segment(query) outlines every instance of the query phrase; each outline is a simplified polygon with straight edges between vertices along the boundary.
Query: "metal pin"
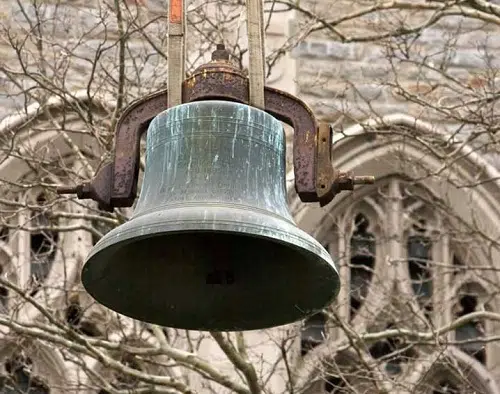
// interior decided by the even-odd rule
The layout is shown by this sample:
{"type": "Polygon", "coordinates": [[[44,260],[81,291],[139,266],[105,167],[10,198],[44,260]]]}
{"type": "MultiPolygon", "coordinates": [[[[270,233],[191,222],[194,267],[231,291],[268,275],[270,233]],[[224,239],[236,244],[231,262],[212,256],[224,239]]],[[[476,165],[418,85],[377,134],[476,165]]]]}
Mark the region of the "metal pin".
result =
{"type": "Polygon", "coordinates": [[[374,184],[375,182],[375,177],[373,176],[354,176],[353,179],[353,184],[357,185],[370,184],[374,184]]]}

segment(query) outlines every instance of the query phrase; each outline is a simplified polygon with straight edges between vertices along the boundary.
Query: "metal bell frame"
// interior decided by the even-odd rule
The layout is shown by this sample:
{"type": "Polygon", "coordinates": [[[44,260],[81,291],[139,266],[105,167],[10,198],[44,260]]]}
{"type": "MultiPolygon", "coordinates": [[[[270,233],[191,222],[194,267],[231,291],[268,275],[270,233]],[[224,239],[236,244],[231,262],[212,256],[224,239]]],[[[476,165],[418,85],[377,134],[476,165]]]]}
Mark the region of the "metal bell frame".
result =
{"type": "MultiPolygon", "coordinates": [[[[285,92],[266,86],[264,94],[265,102],[265,111],[293,128],[293,166],[295,177],[295,189],[301,201],[305,203],[319,202],[320,206],[326,206],[341,190],[354,190],[354,185],[369,184],[374,183],[374,176],[355,176],[351,173],[339,171],[332,164],[332,143],[333,131],[330,124],[318,122],[311,110],[302,100],[285,92]]],[[[139,99],[129,105],[118,120],[115,132],[115,152],[113,160],[105,164],[91,181],[72,187],[61,187],[57,189],[57,194],[76,194],[79,199],[91,199],[98,203],[100,209],[111,212],[118,207],[131,207],[136,200],[140,157],[140,140],[153,118],[163,111],[168,109],[167,102],[168,89],[164,89],[139,99]]],[[[249,89],[248,77],[230,61],[230,53],[220,43],[212,54],[212,60],[196,69],[183,83],[182,102],[186,103],[204,100],[225,100],[248,105],[249,89]]]]}

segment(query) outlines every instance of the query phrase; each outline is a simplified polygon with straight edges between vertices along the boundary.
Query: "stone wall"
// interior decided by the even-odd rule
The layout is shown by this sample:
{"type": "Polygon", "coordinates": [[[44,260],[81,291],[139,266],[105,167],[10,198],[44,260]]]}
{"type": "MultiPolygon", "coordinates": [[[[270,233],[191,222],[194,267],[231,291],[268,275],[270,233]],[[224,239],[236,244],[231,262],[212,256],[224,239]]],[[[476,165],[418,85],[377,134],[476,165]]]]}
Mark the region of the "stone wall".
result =
{"type": "MultiPolygon", "coordinates": [[[[297,92],[314,110],[317,115],[325,120],[347,126],[356,123],[374,115],[405,113],[430,121],[437,122],[443,127],[454,127],[438,112],[410,102],[401,95],[400,88],[424,100],[437,105],[455,103],[460,97],[455,85],[462,84],[461,91],[473,95],[486,84],[486,79],[499,81],[495,74],[500,67],[500,26],[494,26],[460,16],[449,16],[431,27],[424,29],[421,34],[412,36],[409,47],[403,48],[403,40],[393,40],[389,42],[343,43],[331,32],[325,31],[314,33],[307,41],[300,43],[293,53],[297,61],[297,92]],[[443,74],[457,80],[444,79],[443,74]],[[442,74],[432,68],[445,70],[442,74]]],[[[356,23],[341,24],[343,33],[350,37],[386,31],[395,27],[403,14],[386,12],[357,19],[356,23]]],[[[327,0],[308,1],[306,7],[317,12],[326,20],[336,19],[367,6],[368,2],[340,1],[331,6],[332,2],[327,0]]],[[[409,12],[404,15],[410,26],[415,26],[428,18],[429,14],[422,12],[409,12]]],[[[299,18],[295,27],[296,32],[304,28],[305,22],[299,18]]]]}

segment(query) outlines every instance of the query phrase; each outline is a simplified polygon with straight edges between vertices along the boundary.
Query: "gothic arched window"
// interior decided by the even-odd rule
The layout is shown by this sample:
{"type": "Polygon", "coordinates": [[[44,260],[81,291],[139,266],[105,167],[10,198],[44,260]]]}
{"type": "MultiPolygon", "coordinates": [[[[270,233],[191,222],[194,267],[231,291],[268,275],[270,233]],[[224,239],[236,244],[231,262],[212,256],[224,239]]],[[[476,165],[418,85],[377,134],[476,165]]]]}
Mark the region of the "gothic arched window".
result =
{"type": "Polygon", "coordinates": [[[359,214],[354,218],[354,230],[350,242],[350,295],[351,319],[361,306],[367,294],[370,283],[373,275],[373,271],[375,263],[375,238],[373,234],[369,232],[369,228],[370,224],[366,216],[359,214]]]}
{"type": "MultiPolygon", "coordinates": [[[[382,363],[386,372],[390,375],[397,375],[403,373],[403,364],[416,357],[415,351],[412,346],[407,344],[399,338],[395,337],[389,337],[389,338],[379,341],[372,345],[369,349],[369,351],[372,357],[382,363]]],[[[385,327],[389,330],[395,328],[395,324],[390,323],[385,327]]]]}
{"type": "MultiPolygon", "coordinates": [[[[472,342],[476,339],[479,339],[485,335],[485,330],[484,323],[480,320],[475,319],[456,328],[455,333],[455,340],[458,342],[465,342],[458,345],[461,350],[483,364],[486,364],[486,353],[484,344],[480,342],[472,342]]],[[[459,303],[457,312],[455,317],[461,317],[472,313],[478,310],[479,302],[478,297],[479,295],[477,291],[474,291],[474,286],[470,285],[463,285],[457,294],[459,303]]]]}
{"type": "Polygon", "coordinates": [[[8,243],[9,237],[9,232],[8,228],[4,227],[0,227],[0,242],[4,242],[8,243]]]}
{"type": "MultiPolygon", "coordinates": [[[[0,286],[0,313],[6,313],[8,309],[9,294],[9,290],[4,286],[0,286]]],[[[0,275],[2,275],[4,270],[0,265],[0,275]]]]}
{"type": "MultiPolygon", "coordinates": [[[[429,190],[398,178],[387,178],[354,201],[349,198],[341,199],[317,224],[313,230],[320,242],[327,242],[333,257],[338,259],[341,281],[346,284],[341,288],[338,300],[334,305],[335,314],[343,323],[329,329],[329,337],[352,350],[349,343],[354,333],[367,336],[365,350],[372,358],[377,370],[385,374],[388,381],[401,383],[417,374],[414,363],[427,364],[426,358],[433,350],[412,339],[409,331],[430,332],[431,328],[446,327],[455,319],[479,310],[485,301],[469,290],[461,290],[456,294],[457,281],[474,270],[473,279],[477,275],[474,266],[490,265],[482,260],[483,253],[476,238],[462,232],[460,225],[449,212],[441,210],[429,190]],[[399,328],[403,331],[400,336],[393,331],[399,328]]],[[[449,357],[461,357],[458,348],[491,369],[489,352],[493,345],[479,341],[485,330],[482,323],[473,321],[456,328],[449,338],[444,333],[439,340],[456,340],[456,346],[443,345],[444,350],[451,348],[449,357]]],[[[448,383],[449,370],[431,378],[423,377],[423,383],[427,394],[446,392],[454,393],[455,387],[448,383]]],[[[353,388],[362,386],[362,381],[352,381],[353,388]]],[[[492,279],[484,277],[485,283],[492,279]]]]}
{"type": "Polygon", "coordinates": [[[432,296],[433,290],[432,277],[432,273],[430,265],[431,261],[431,251],[432,245],[430,237],[426,233],[425,220],[420,219],[417,224],[414,224],[411,235],[409,235],[407,242],[408,268],[413,290],[419,304],[427,316],[432,312],[432,296]]]}

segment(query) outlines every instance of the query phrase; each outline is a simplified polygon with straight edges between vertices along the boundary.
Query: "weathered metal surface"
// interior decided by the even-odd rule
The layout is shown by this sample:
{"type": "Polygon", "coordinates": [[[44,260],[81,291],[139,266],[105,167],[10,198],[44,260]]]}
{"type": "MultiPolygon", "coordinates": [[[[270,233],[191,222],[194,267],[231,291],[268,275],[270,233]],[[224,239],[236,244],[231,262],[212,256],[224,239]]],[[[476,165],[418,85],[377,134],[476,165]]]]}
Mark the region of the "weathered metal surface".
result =
{"type": "Polygon", "coordinates": [[[112,205],[110,188],[112,187],[113,177],[113,172],[114,162],[106,162],[103,166],[97,173],[91,182],[84,183],[75,187],[61,187],[56,190],[60,194],[76,194],[79,199],[91,199],[99,203],[99,208],[103,210],[112,211],[115,205],[112,205]]]}
{"type": "Polygon", "coordinates": [[[151,120],[157,115],[167,108],[167,90],[162,90],[146,97],[131,104],[122,115],[117,123],[115,141],[114,172],[111,194],[111,204],[116,207],[127,207],[132,206],[136,196],[140,154],[140,140],[142,135],[147,129],[151,120]]]}
{"type": "Polygon", "coordinates": [[[206,101],[176,106],[154,118],[148,129],[145,173],[141,192],[132,219],[106,234],[93,249],[83,269],[82,281],[86,289],[96,300],[115,311],[140,320],[165,326],[201,330],[244,330],[265,328],[289,323],[304,318],[332,302],[339,290],[339,276],[329,254],[315,239],[295,226],[287,204],[285,177],[285,135],[282,124],[274,117],[256,108],[226,101],[206,101]]]}
{"type": "MultiPolygon", "coordinates": [[[[316,142],[317,122],[310,108],[301,100],[285,92],[268,87],[264,88],[265,111],[294,128],[293,154],[296,191],[303,202],[314,202],[318,201],[315,182],[316,142]]],[[[203,100],[220,99],[249,104],[249,81],[243,73],[231,63],[229,54],[222,46],[218,46],[212,57],[212,62],[198,68],[184,83],[183,102],[189,102],[203,100]]]]}
{"type": "Polygon", "coordinates": [[[325,123],[321,123],[318,128],[317,145],[317,158],[316,181],[316,190],[320,205],[323,206],[329,203],[333,199],[335,192],[332,187],[333,186],[337,175],[335,170],[331,164],[332,140],[333,131],[330,125],[325,123]]]}
{"type": "Polygon", "coordinates": [[[374,176],[355,176],[350,172],[342,172],[332,166],[332,146],[333,130],[329,124],[324,123],[320,123],[318,127],[317,144],[316,177],[316,191],[318,200],[321,206],[327,205],[338,193],[344,190],[353,190],[355,184],[371,184],[375,182],[374,176]]]}
{"type": "MultiPolygon", "coordinates": [[[[131,207],[136,197],[139,165],[139,145],[141,136],[146,130],[151,120],[160,113],[168,108],[168,90],[162,90],[138,100],[127,107],[117,123],[115,139],[115,156],[112,164],[105,164],[105,176],[99,175],[89,183],[73,188],[60,188],[59,193],[77,193],[79,198],[90,198],[96,200],[103,209],[111,210],[115,207],[131,207]]],[[[321,155],[321,164],[318,165],[318,124],[310,108],[298,98],[280,90],[265,87],[264,95],[265,101],[265,111],[294,128],[293,146],[293,159],[296,191],[303,202],[319,202],[324,205],[331,201],[338,191],[349,189],[357,181],[332,169],[331,160],[325,151],[321,155]],[[318,188],[318,175],[324,181],[325,188],[318,188]]],[[[212,55],[212,61],[200,67],[188,78],[183,82],[183,103],[205,100],[222,100],[248,104],[249,93],[248,78],[236,67],[231,63],[229,54],[221,44],[212,55]]],[[[357,178],[358,183],[371,183],[366,178],[357,178]]]]}

